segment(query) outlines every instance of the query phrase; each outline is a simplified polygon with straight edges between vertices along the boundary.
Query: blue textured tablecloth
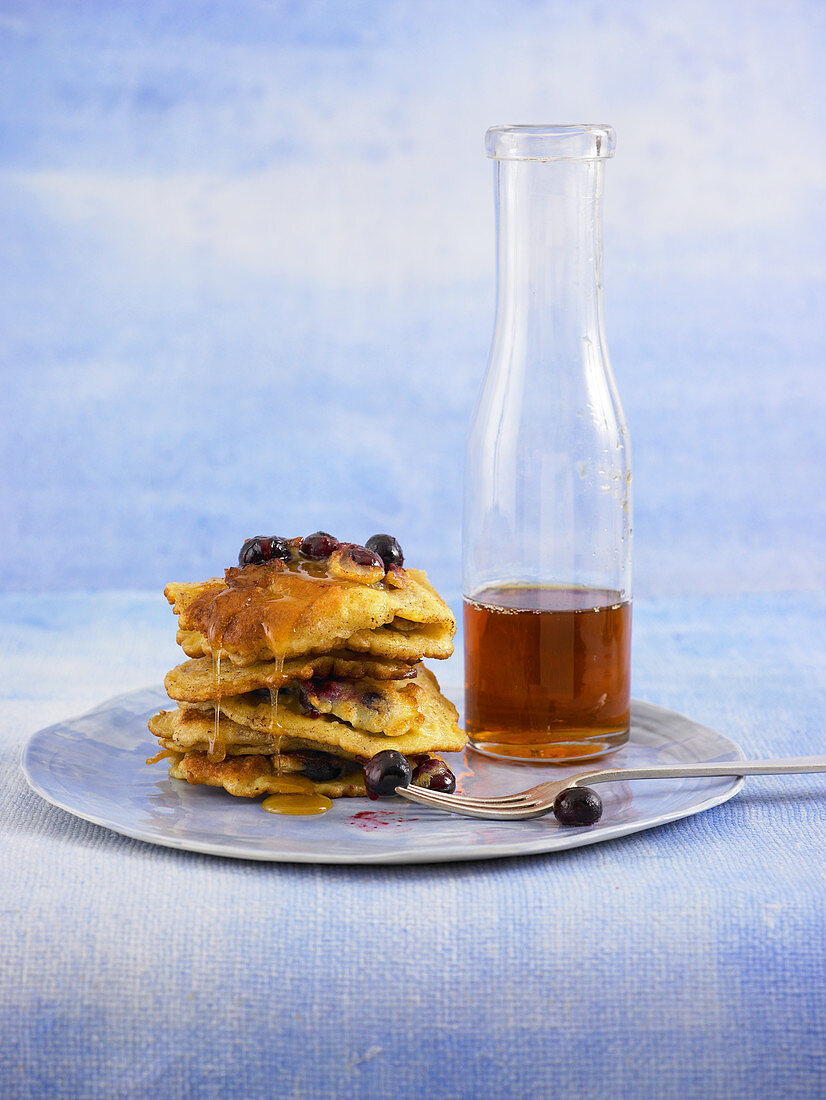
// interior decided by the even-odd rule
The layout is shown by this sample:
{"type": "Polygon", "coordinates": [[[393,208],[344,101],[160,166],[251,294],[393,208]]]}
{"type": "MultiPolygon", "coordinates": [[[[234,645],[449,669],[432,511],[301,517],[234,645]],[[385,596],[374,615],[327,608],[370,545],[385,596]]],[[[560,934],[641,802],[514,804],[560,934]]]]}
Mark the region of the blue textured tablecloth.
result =
{"type": "MultiPolygon", "coordinates": [[[[419,867],[319,867],[238,862],[152,847],[73,818],[29,792],[18,766],[19,752],[30,732],[117,693],[157,682],[178,656],[166,603],[155,594],[0,596],[3,705],[0,715],[3,856],[0,865],[1,1096],[6,1097],[422,1097],[749,1097],[826,1096],[826,968],[823,780],[819,777],[753,778],[733,801],[706,813],[628,838],[556,855],[419,867]]],[[[826,675],[825,596],[807,593],[636,602],[634,694],[685,712],[729,735],[751,756],[810,754],[823,750],[826,675]]]]}

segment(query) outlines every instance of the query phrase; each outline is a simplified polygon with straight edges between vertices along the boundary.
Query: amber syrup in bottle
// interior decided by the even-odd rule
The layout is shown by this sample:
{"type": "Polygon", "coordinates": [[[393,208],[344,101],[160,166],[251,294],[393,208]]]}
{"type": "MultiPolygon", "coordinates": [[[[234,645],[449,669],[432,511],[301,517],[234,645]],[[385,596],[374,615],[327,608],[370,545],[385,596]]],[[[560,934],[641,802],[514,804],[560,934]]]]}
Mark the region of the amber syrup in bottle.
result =
{"type": "Polygon", "coordinates": [[[499,755],[528,759],[565,759],[597,755],[624,742],[629,728],[631,603],[610,590],[573,587],[516,585],[488,587],[464,603],[466,670],[465,719],[468,735],[476,747],[499,755]]]}

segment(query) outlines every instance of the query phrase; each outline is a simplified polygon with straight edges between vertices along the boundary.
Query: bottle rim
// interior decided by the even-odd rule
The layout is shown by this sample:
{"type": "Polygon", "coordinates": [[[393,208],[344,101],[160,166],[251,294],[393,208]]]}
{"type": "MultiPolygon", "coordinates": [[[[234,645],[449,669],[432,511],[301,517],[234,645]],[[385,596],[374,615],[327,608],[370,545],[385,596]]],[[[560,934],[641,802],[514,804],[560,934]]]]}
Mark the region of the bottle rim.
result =
{"type": "Polygon", "coordinates": [[[613,157],[616,144],[615,130],[608,124],[509,124],[495,126],[488,129],[486,135],[486,151],[489,158],[498,160],[543,161],[568,160],[593,160],[613,157]]]}

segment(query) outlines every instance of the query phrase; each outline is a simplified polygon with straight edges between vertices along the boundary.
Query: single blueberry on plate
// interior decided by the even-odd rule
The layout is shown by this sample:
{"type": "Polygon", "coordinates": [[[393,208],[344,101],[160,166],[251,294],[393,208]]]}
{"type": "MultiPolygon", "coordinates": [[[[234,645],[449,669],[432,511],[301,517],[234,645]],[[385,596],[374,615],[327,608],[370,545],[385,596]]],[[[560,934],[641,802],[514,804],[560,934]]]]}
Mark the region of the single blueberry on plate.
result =
{"type": "Polygon", "coordinates": [[[412,766],[400,752],[393,750],[383,750],[370,759],[363,767],[368,797],[373,800],[380,798],[393,796],[397,787],[408,787],[412,776],[412,766]]]}
{"type": "Polygon", "coordinates": [[[593,789],[586,787],[572,787],[564,790],[556,797],[553,808],[554,815],[561,824],[571,826],[586,826],[594,824],[601,818],[603,808],[601,798],[593,789]]]}

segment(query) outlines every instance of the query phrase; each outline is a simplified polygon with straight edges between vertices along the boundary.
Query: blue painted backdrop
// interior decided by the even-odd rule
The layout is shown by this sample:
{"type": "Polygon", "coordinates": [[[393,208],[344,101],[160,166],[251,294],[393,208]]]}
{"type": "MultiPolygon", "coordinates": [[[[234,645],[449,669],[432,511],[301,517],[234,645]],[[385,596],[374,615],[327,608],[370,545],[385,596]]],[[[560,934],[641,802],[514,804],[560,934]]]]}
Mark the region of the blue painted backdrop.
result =
{"type": "Polygon", "coordinates": [[[813,2],[483,2],[216,3],[149,0],[14,3],[0,2],[0,230],[3,476],[0,497],[0,585],[7,588],[150,587],[219,571],[248,534],[329,529],[352,540],[390,529],[451,595],[458,590],[463,432],[485,362],[493,308],[492,172],[483,150],[484,129],[495,122],[607,121],[618,129],[618,153],[606,172],[606,324],[634,446],[636,497],[636,591],[640,594],[823,586],[826,477],[824,346],[824,134],[826,8],[813,2]]]}

